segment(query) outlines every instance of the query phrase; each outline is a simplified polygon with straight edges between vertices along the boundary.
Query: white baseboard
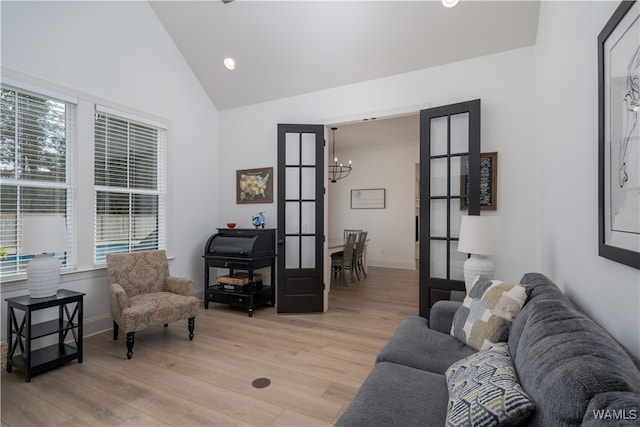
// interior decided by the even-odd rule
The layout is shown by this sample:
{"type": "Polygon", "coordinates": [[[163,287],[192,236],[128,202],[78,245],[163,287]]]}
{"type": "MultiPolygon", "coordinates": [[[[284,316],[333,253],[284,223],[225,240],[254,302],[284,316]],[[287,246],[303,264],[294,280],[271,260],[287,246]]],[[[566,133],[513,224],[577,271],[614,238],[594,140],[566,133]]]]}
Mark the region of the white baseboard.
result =
{"type": "Polygon", "coordinates": [[[403,262],[390,262],[386,260],[375,260],[369,259],[367,262],[368,267],[373,267],[392,268],[410,270],[416,270],[415,262],[411,263],[403,262]]]}
{"type": "Polygon", "coordinates": [[[83,324],[83,336],[86,337],[100,333],[109,330],[113,329],[113,322],[109,313],[104,315],[98,316],[91,318],[85,318],[83,324]]]}

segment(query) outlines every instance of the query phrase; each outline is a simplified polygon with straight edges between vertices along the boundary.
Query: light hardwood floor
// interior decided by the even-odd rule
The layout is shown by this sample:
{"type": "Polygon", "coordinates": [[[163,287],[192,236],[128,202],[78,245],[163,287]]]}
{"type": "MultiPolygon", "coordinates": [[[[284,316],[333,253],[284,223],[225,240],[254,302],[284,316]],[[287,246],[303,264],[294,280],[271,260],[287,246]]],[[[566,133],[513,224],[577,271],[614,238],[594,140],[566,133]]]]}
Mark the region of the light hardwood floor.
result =
{"type": "Polygon", "coordinates": [[[328,426],[333,424],[348,405],[373,366],[376,354],[391,336],[402,319],[418,310],[417,271],[401,270],[370,267],[368,279],[345,286],[341,283],[332,284],[329,313],[278,316],[272,307],[257,308],[250,319],[245,310],[212,303],[197,316],[194,341],[188,341],[186,321],[137,333],[133,359],[127,361],[124,337],[114,342],[110,331],[86,338],[83,364],[71,362],[62,367],[34,377],[30,383],[24,383],[18,373],[1,373],[1,426],[328,426]],[[258,378],[269,378],[272,384],[262,389],[252,387],[252,381],[258,378]]]}

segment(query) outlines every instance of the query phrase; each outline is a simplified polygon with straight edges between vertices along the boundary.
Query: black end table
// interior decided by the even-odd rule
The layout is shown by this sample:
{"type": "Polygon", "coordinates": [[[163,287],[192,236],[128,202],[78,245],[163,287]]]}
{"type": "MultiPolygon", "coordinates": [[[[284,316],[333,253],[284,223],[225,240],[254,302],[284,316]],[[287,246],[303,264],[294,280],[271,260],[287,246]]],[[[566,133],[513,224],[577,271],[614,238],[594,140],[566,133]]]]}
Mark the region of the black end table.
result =
{"type": "Polygon", "coordinates": [[[42,298],[32,298],[27,295],[4,299],[8,302],[7,321],[7,337],[8,341],[7,364],[7,372],[12,372],[13,368],[23,373],[26,382],[30,382],[32,376],[62,365],[69,361],[76,359],[82,364],[83,344],[83,293],[60,288],[54,296],[42,298]],[[32,324],[32,312],[53,307],[59,307],[57,319],[32,324]],[[32,349],[32,340],[58,334],[57,344],[32,349]],[[64,343],[70,331],[74,342],[64,343]],[[17,310],[24,313],[19,321],[17,314],[17,310]]]}

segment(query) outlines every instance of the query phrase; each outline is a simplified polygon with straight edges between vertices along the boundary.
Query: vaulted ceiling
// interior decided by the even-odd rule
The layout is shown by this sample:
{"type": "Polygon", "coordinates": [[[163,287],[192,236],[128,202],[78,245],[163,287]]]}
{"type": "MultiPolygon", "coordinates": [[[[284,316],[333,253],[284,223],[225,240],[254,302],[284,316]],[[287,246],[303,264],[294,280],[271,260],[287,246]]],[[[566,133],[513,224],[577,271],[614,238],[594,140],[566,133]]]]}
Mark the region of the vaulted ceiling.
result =
{"type": "Polygon", "coordinates": [[[454,8],[448,9],[436,0],[398,1],[262,1],[237,0],[226,4],[218,0],[199,1],[150,1],[152,8],[219,111],[412,71],[504,51],[534,45],[536,37],[539,5],[538,1],[497,1],[463,0],[454,8]],[[226,56],[232,56],[238,65],[234,71],[227,70],[222,63],[226,56]]]}

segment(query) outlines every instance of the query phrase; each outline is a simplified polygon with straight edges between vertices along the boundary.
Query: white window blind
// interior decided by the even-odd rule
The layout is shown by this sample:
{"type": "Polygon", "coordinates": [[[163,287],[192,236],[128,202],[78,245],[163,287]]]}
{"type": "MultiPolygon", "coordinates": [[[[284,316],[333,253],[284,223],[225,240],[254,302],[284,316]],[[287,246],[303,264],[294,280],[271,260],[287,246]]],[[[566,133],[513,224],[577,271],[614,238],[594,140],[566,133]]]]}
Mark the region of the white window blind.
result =
{"type": "Polygon", "coordinates": [[[128,252],[161,248],[165,248],[165,168],[166,130],[156,125],[134,120],[124,114],[120,115],[97,108],[95,114],[95,148],[94,171],[95,199],[95,264],[104,264],[108,253],[128,252]]]}
{"type": "Polygon", "coordinates": [[[29,215],[64,215],[67,227],[66,252],[57,254],[64,269],[70,267],[73,259],[73,197],[72,149],[74,144],[76,121],[76,105],[68,101],[2,84],[1,88],[0,115],[0,277],[5,278],[26,272],[26,263],[34,254],[23,254],[21,250],[21,229],[23,218],[29,215]]]}

